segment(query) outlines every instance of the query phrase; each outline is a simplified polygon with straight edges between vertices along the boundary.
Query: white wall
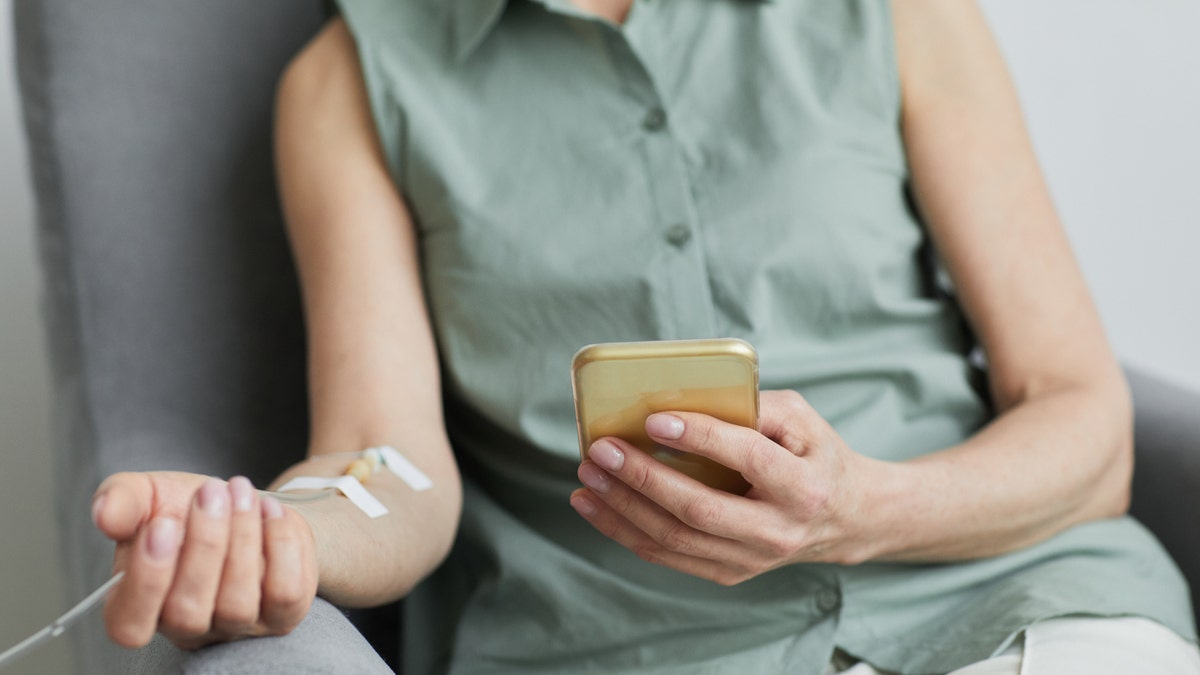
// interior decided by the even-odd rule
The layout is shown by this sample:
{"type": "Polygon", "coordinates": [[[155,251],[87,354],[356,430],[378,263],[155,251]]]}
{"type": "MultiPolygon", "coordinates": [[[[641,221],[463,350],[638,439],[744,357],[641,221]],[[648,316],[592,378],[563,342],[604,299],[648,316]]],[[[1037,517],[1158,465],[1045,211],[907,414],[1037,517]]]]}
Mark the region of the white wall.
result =
{"type": "MultiPolygon", "coordinates": [[[[1200,263],[1196,260],[1200,247],[1200,110],[1200,42],[1191,37],[1200,20],[1200,1],[1184,0],[983,0],[1011,63],[1052,188],[1117,349],[1125,360],[1200,389],[1200,263]]],[[[13,643],[58,614],[68,599],[60,597],[52,574],[56,558],[48,490],[47,376],[41,338],[30,199],[16,112],[10,28],[11,0],[0,0],[0,515],[0,648],[13,643]]],[[[61,673],[68,669],[61,643],[28,659],[10,673],[61,673]]]]}
{"type": "MultiPolygon", "coordinates": [[[[11,1],[0,0],[0,651],[42,627],[66,609],[57,584],[58,553],[50,492],[47,367],[43,345],[43,328],[38,309],[38,289],[32,221],[32,207],[23,146],[19,132],[12,58],[11,1]]],[[[66,639],[24,659],[4,675],[69,673],[66,639]]]]}

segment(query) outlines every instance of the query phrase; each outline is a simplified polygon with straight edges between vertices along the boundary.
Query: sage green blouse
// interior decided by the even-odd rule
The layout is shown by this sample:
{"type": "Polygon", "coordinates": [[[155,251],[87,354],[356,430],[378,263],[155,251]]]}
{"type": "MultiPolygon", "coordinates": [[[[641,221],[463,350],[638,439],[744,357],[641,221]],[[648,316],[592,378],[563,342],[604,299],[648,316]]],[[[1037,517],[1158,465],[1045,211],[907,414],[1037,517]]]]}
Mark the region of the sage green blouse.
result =
{"type": "Polygon", "coordinates": [[[731,336],[758,347],[763,389],[798,389],[858,453],[898,462],[959,443],[989,419],[961,313],[932,281],[926,233],[908,198],[908,170],[898,125],[900,99],[889,4],[884,0],[638,0],[622,27],[588,17],[561,0],[339,0],[359,49],[371,107],[391,173],[417,220],[426,293],[443,363],[448,429],[469,486],[459,540],[450,561],[409,600],[407,672],[630,673],[818,673],[836,648],[898,673],[941,673],[990,656],[1033,621],[1066,614],[1147,615],[1195,639],[1184,580],[1153,537],[1129,517],[1086,524],[1018,553],[961,564],[794,565],[728,588],[647,563],[592,530],[567,504],[579,459],[568,366],[576,349],[593,342],[731,336]]]}

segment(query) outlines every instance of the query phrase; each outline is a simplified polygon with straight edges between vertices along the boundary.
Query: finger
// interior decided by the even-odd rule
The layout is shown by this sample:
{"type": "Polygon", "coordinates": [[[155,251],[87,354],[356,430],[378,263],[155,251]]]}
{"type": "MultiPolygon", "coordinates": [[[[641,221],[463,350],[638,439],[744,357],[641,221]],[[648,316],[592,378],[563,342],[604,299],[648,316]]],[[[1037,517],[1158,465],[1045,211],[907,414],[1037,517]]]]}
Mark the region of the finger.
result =
{"type": "Polygon", "coordinates": [[[674,551],[664,547],[609,506],[586,488],[574,491],[570,498],[571,505],[585,520],[601,533],[625,547],[643,560],[724,585],[733,585],[753,576],[747,572],[719,562],[674,551]]]}
{"type": "Polygon", "coordinates": [[[112,475],[103,481],[96,492],[92,502],[92,519],[96,526],[107,536],[116,541],[132,540],[138,533],[139,529],[149,520],[152,514],[154,492],[152,482],[146,474],[126,472],[112,475]]]}
{"type": "Polygon", "coordinates": [[[232,508],[228,551],[216,599],[213,617],[213,631],[228,637],[239,637],[249,634],[259,618],[263,564],[263,553],[261,508],[256,491],[247,478],[240,476],[230,479],[229,486],[232,508]]]}
{"type": "Polygon", "coordinates": [[[212,478],[206,480],[194,496],[175,578],[163,607],[160,628],[165,635],[175,641],[189,641],[207,633],[211,627],[215,599],[229,544],[230,516],[230,497],[227,485],[222,481],[212,478]]]}
{"type": "Polygon", "coordinates": [[[305,533],[303,529],[308,527],[301,516],[285,510],[277,500],[269,496],[262,498],[263,534],[266,567],[262,586],[261,619],[267,630],[274,634],[283,634],[295,627],[306,614],[315,594],[316,576],[305,550],[305,533]]]}
{"type": "Polygon", "coordinates": [[[587,477],[602,469],[619,480],[629,490],[614,490],[611,495],[603,495],[610,504],[627,518],[634,518],[633,510],[637,502],[626,494],[639,494],[668,512],[675,518],[695,529],[721,537],[738,540],[746,525],[760,520],[754,501],[709,487],[673,468],[656,460],[632,445],[620,439],[602,438],[589,448],[589,458],[596,466],[587,461],[580,467],[580,479],[587,483],[587,477]]]}
{"type": "Polygon", "coordinates": [[[652,440],[668,447],[706,457],[739,473],[757,489],[777,493],[794,486],[795,476],[789,470],[788,462],[795,459],[794,455],[756,430],[728,423],[700,413],[673,412],[652,414],[646,419],[645,428],[652,440]]]}
{"type": "MultiPolygon", "coordinates": [[[[731,527],[727,529],[724,522],[703,522],[704,527],[698,527],[689,521],[693,513],[685,508],[683,517],[673,513],[668,505],[661,505],[649,495],[640,493],[589,461],[583,463],[578,471],[580,479],[591,491],[593,496],[604,502],[608,507],[664,548],[681,554],[720,561],[742,560],[752,554],[743,543],[712,533],[712,529],[723,529],[736,536],[741,532],[731,527]]],[[[692,504],[719,504],[715,508],[700,516],[701,521],[718,510],[722,493],[712,490],[681,474],[678,481],[671,477],[660,482],[671,487],[667,492],[689,493],[692,504]]],[[[644,461],[651,472],[672,472],[673,470],[633,450],[629,462],[644,461]]]]}
{"type": "Polygon", "coordinates": [[[760,395],[760,433],[796,454],[801,454],[812,445],[820,430],[828,428],[828,423],[811,406],[804,397],[794,390],[763,391],[760,395]]]}
{"type": "Polygon", "coordinates": [[[173,518],[161,517],[153,520],[139,532],[134,548],[130,550],[126,560],[126,575],[110,595],[104,610],[105,621],[110,638],[118,645],[129,648],[141,647],[148,643],[156,630],[163,602],[171,585],[183,535],[182,525],[173,518]]]}

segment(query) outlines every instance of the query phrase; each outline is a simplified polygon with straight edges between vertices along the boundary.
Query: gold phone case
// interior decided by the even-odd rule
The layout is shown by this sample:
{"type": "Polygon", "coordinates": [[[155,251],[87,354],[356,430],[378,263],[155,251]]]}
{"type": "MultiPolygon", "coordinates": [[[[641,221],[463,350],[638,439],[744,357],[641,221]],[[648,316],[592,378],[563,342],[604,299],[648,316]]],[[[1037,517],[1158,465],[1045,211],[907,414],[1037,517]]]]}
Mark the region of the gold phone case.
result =
{"type": "Polygon", "coordinates": [[[758,429],[758,369],[756,352],[750,344],[739,339],[718,339],[611,343],[589,345],[574,355],[572,375],[581,457],[585,459],[587,450],[594,440],[606,436],[621,438],[675,469],[712,487],[738,494],[744,494],[750,486],[740,474],[707,458],[674,450],[652,442],[644,429],[645,419],[654,412],[667,411],[700,412],[737,425],[758,429]]]}

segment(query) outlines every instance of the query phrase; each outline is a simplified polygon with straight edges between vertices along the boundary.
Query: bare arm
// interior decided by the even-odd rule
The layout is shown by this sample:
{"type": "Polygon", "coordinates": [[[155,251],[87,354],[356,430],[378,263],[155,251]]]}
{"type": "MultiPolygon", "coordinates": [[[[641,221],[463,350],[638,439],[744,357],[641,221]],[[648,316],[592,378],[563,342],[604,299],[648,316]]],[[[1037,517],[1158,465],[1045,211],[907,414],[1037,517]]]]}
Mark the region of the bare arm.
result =
{"type": "Polygon", "coordinates": [[[881,554],[894,558],[961,558],[999,553],[1036,542],[1078,522],[1120,515],[1127,507],[1132,469],[1132,413],[1126,384],[1110,348],[1035,159],[1011,81],[978,6],[962,0],[898,0],[894,3],[904,96],[903,129],[917,198],[936,246],[954,282],[959,299],[985,350],[998,418],[963,445],[923,457],[900,468],[881,494],[892,506],[880,504],[904,538],[887,542],[881,554]]]}
{"type": "Polygon", "coordinates": [[[384,471],[369,480],[370,489],[391,511],[386,517],[370,521],[345,499],[326,500],[300,509],[313,527],[317,547],[320,594],[344,605],[375,604],[403,595],[441,561],[452,542],[461,505],[461,483],[443,426],[437,356],[422,294],[414,224],[388,173],[370,115],[353,39],[342,20],[334,20],[291,64],[280,85],[277,104],[277,164],[289,235],[300,272],[309,342],[312,427],[310,459],[281,476],[339,474],[348,460],[321,456],[387,443],[396,447],[432,478],[435,488],[418,494],[384,471]]]}

